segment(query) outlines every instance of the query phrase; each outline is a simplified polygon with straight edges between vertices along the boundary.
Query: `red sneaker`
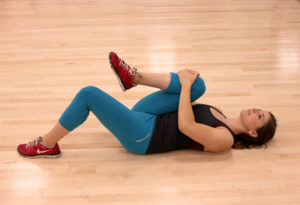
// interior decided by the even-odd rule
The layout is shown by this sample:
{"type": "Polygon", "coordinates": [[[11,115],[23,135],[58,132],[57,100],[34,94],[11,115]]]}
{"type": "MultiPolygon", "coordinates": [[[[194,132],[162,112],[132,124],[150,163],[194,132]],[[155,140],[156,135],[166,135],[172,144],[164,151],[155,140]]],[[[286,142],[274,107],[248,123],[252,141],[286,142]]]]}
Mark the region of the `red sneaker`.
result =
{"type": "Polygon", "coordinates": [[[21,156],[32,158],[56,158],[60,156],[61,154],[61,152],[57,143],[52,147],[50,148],[45,146],[41,144],[42,138],[43,137],[38,137],[38,138],[32,141],[27,144],[20,144],[17,149],[17,150],[21,156]]]}
{"type": "Polygon", "coordinates": [[[134,77],[137,72],[137,69],[125,63],[125,61],[124,61],[118,57],[116,53],[112,52],[110,52],[109,55],[110,62],[112,70],[113,70],[116,75],[120,85],[123,91],[125,91],[137,85],[135,83],[134,81],[134,77]]]}

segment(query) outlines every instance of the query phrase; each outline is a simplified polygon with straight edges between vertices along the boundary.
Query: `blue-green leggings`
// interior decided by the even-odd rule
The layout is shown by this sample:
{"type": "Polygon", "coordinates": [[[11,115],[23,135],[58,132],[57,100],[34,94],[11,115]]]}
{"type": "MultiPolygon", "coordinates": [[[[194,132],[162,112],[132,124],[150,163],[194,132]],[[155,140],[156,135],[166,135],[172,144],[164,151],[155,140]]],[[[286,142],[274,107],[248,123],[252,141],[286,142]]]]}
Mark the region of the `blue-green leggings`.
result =
{"type": "MultiPolygon", "coordinates": [[[[149,144],[155,124],[155,118],[159,115],[178,110],[181,89],[181,85],[177,74],[172,72],[171,73],[171,80],[167,89],[155,92],[143,98],[135,104],[131,110],[115,99],[103,91],[96,87],[92,86],[88,86],[81,89],[59,119],[60,124],[69,131],[73,130],[84,122],[87,118],[91,110],[100,121],[120,142],[128,151],[138,154],[145,154],[149,144]]],[[[204,94],[206,88],[203,79],[198,77],[193,84],[191,90],[191,102],[197,100],[200,96],[204,94]]]]}

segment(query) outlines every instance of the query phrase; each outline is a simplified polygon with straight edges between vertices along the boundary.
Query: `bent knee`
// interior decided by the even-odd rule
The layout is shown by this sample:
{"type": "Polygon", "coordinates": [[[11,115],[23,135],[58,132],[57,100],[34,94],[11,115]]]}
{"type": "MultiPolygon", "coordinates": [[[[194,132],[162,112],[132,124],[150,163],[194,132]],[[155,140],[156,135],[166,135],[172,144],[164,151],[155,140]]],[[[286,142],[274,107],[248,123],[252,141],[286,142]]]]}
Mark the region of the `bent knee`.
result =
{"type": "Polygon", "coordinates": [[[101,91],[100,89],[94,86],[88,86],[81,88],[78,93],[77,96],[83,97],[87,97],[92,95],[93,94],[98,92],[101,91]]]}
{"type": "Polygon", "coordinates": [[[100,89],[94,86],[88,86],[81,88],[79,92],[84,93],[91,93],[98,92],[100,89]]]}
{"type": "Polygon", "coordinates": [[[202,78],[198,77],[195,81],[192,86],[191,93],[191,97],[193,101],[197,99],[203,95],[204,94],[206,90],[206,86],[204,80],[202,78]]]}

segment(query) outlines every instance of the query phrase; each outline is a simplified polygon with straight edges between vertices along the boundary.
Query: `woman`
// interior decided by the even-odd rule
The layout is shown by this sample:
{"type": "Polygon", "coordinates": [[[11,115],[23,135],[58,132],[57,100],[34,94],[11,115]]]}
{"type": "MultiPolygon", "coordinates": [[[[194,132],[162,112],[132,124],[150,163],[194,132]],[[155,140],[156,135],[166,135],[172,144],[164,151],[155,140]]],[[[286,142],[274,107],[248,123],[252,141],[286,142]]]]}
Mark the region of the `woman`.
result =
{"type": "Polygon", "coordinates": [[[224,114],[212,106],[201,104],[190,104],[204,94],[206,88],[204,82],[196,71],[185,69],[177,73],[154,74],[137,72],[137,69],[128,65],[112,51],[109,55],[111,66],[119,81],[121,88],[125,91],[139,84],[162,89],[141,99],[131,110],[98,88],[91,86],[86,87],[80,90],[54,127],[46,134],[26,144],[19,145],[17,149],[22,156],[33,158],[41,157],[54,158],[59,157],[61,153],[57,142],[66,135],[84,122],[91,110],[100,121],[120,142],[129,152],[139,154],[159,153],[179,149],[195,149],[212,152],[219,152],[232,148],[248,148],[265,144],[274,137],[276,126],[276,120],[271,112],[255,108],[242,110],[237,118],[227,119],[224,114]]]}

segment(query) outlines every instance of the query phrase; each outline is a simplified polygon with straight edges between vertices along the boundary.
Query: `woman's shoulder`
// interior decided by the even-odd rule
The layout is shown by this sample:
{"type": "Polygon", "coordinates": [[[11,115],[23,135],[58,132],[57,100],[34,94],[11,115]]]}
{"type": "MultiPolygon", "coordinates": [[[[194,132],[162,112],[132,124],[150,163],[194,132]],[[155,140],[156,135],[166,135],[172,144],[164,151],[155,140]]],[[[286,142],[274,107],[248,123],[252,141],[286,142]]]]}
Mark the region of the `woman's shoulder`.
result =
{"type": "Polygon", "coordinates": [[[210,147],[208,146],[204,147],[204,151],[213,152],[221,152],[229,149],[233,146],[234,142],[234,139],[230,131],[224,127],[216,127],[218,128],[214,128],[218,134],[217,133],[214,137],[215,139],[215,143],[210,147]]]}

